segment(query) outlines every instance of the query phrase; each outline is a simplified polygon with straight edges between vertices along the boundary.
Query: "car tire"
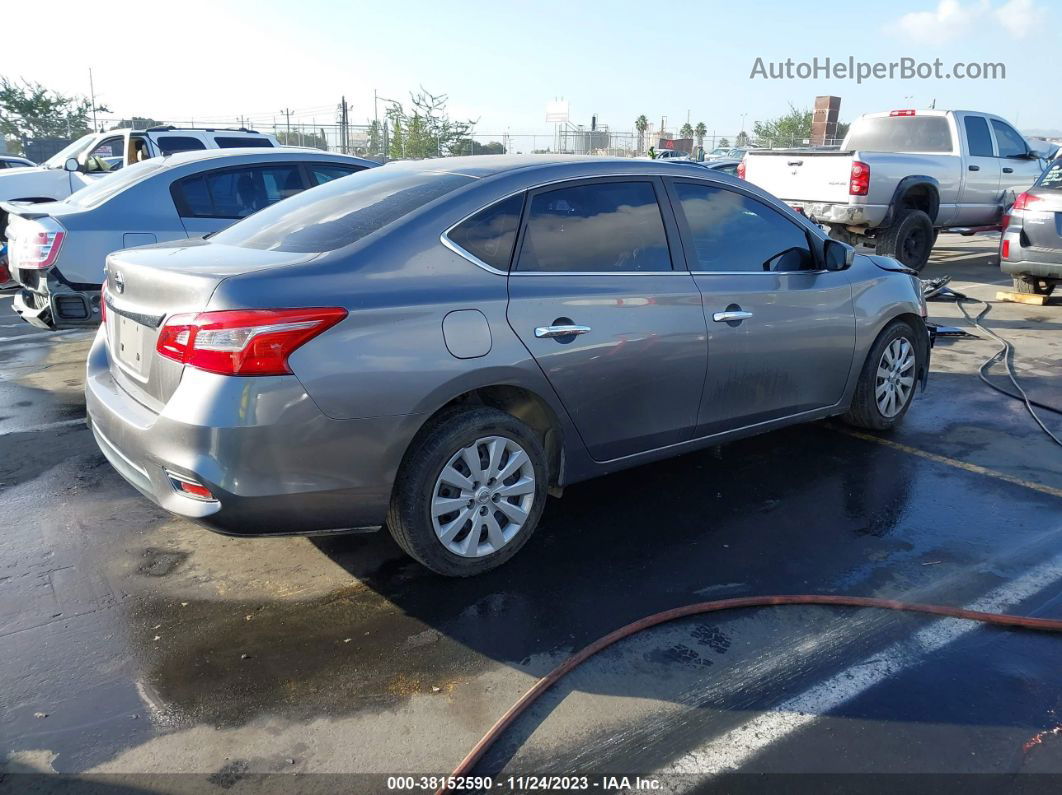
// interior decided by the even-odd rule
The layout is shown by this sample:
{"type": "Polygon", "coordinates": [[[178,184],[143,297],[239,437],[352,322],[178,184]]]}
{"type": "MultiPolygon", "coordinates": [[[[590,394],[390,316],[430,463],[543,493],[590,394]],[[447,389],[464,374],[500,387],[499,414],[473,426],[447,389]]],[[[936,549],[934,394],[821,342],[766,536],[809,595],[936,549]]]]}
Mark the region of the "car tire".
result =
{"type": "Polygon", "coordinates": [[[849,410],[843,417],[846,422],[857,427],[874,430],[887,430],[896,426],[908,411],[917,387],[919,370],[923,363],[919,361],[920,347],[917,342],[916,331],[906,322],[898,320],[886,327],[872,346],[862,369],[849,410]],[[895,401],[889,402],[889,394],[895,395],[895,401]]]}
{"type": "Polygon", "coordinates": [[[894,258],[906,266],[916,271],[921,271],[927,263],[936,238],[932,222],[928,215],[921,210],[907,209],[898,213],[892,225],[885,229],[877,238],[876,253],[894,258]]]}
{"type": "Polygon", "coordinates": [[[1031,294],[1049,296],[1053,292],[1054,284],[1049,281],[1029,276],[1014,276],[1013,281],[1014,291],[1023,294],[1031,294]]]}
{"type": "Polygon", "coordinates": [[[460,408],[440,416],[415,439],[400,469],[392,495],[387,523],[394,540],[405,552],[432,571],[445,576],[466,577],[484,573],[505,563],[525,545],[536,528],[546,500],[549,474],[545,454],[536,432],[513,416],[491,407],[460,408]],[[501,474],[514,465],[514,472],[496,481],[490,475],[501,474]],[[479,470],[474,470],[467,461],[478,460],[479,470]],[[492,449],[498,459],[492,467],[492,449]]]}

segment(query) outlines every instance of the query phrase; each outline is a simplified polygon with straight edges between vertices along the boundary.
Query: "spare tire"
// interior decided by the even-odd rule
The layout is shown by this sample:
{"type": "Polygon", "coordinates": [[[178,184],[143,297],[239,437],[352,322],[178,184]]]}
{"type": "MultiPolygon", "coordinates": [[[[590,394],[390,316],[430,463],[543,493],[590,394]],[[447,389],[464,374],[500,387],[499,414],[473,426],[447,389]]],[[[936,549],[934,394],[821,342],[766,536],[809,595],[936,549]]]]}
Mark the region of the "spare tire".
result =
{"type": "Polygon", "coordinates": [[[906,266],[916,271],[921,271],[929,259],[935,239],[933,224],[928,215],[923,210],[907,209],[899,212],[895,218],[893,224],[881,232],[877,238],[876,253],[894,258],[906,266]]]}

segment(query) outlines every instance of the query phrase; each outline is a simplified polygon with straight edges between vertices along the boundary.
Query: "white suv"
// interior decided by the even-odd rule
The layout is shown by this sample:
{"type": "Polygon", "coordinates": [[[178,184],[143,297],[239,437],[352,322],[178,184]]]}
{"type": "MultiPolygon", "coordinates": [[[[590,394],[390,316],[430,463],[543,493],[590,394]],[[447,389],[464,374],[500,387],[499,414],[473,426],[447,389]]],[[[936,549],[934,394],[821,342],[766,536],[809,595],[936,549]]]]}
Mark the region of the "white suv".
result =
{"type": "MultiPolygon", "coordinates": [[[[43,202],[63,199],[97,179],[128,165],[157,156],[186,151],[223,148],[274,147],[279,145],[274,136],[246,129],[202,128],[180,128],[165,126],[144,130],[120,129],[88,134],[67,146],[39,166],[0,172],[0,201],[16,201],[43,202]]],[[[0,212],[0,236],[3,232],[6,213],[0,212]]]]}

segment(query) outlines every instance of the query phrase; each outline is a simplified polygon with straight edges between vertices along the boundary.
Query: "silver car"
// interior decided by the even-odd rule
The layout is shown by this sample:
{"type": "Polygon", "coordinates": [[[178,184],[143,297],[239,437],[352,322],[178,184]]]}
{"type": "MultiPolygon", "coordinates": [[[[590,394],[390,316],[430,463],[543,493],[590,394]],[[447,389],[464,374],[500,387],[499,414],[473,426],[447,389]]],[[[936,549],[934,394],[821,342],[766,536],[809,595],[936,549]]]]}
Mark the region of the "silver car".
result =
{"type": "Polygon", "coordinates": [[[380,164],[346,155],[293,148],[232,148],[182,152],[137,163],[78,191],[62,201],[35,204],[1,203],[0,208],[8,213],[7,233],[11,275],[22,288],[13,300],[14,310],[26,321],[41,328],[58,329],[99,323],[99,298],[106,254],[121,249],[201,236],[217,232],[235,221],[302,190],[380,164]]]}
{"type": "Polygon", "coordinates": [[[892,259],[857,255],[777,200],[741,180],[697,165],[597,158],[495,156],[394,163],[332,182],[275,205],[206,240],[119,252],[108,257],[104,322],[88,355],[86,392],[89,421],[102,452],[126,479],[162,507],[230,534],[318,533],[387,526],[400,546],[426,566],[445,575],[474,575],[504,563],[529,540],[549,495],[591,477],[792,424],[841,414],[862,427],[886,429],[900,421],[928,370],[929,344],[918,280],[892,259]]]}
{"type": "Polygon", "coordinates": [[[1003,272],[1011,275],[1016,292],[1033,294],[1050,295],[1058,284],[1062,283],[1062,159],[1057,159],[1050,164],[1030,189],[1018,195],[1004,219],[1000,247],[1000,265],[1003,272]]]}

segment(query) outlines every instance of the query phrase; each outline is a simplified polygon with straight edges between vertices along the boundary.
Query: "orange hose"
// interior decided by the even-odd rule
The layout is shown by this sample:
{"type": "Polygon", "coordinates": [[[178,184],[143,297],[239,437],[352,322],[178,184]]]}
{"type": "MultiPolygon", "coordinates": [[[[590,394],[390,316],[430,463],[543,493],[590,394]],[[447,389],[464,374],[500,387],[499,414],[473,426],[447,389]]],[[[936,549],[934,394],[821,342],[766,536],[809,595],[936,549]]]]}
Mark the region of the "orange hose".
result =
{"type": "MultiPolygon", "coordinates": [[[[588,659],[614,643],[648,628],[689,616],[740,608],[786,605],[820,605],[899,610],[982,622],[998,626],[1062,633],[1062,620],[1036,618],[983,612],[948,606],[912,603],[880,598],[813,594],[742,597],[696,603],[659,612],[630,623],[600,638],[572,655],[541,679],[513,704],[469,752],[453,771],[451,778],[467,777],[476,764],[505,731],[537,698],[569,672],[588,659]]],[[[449,792],[445,785],[437,791],[437,795],[449,792]]]]}

